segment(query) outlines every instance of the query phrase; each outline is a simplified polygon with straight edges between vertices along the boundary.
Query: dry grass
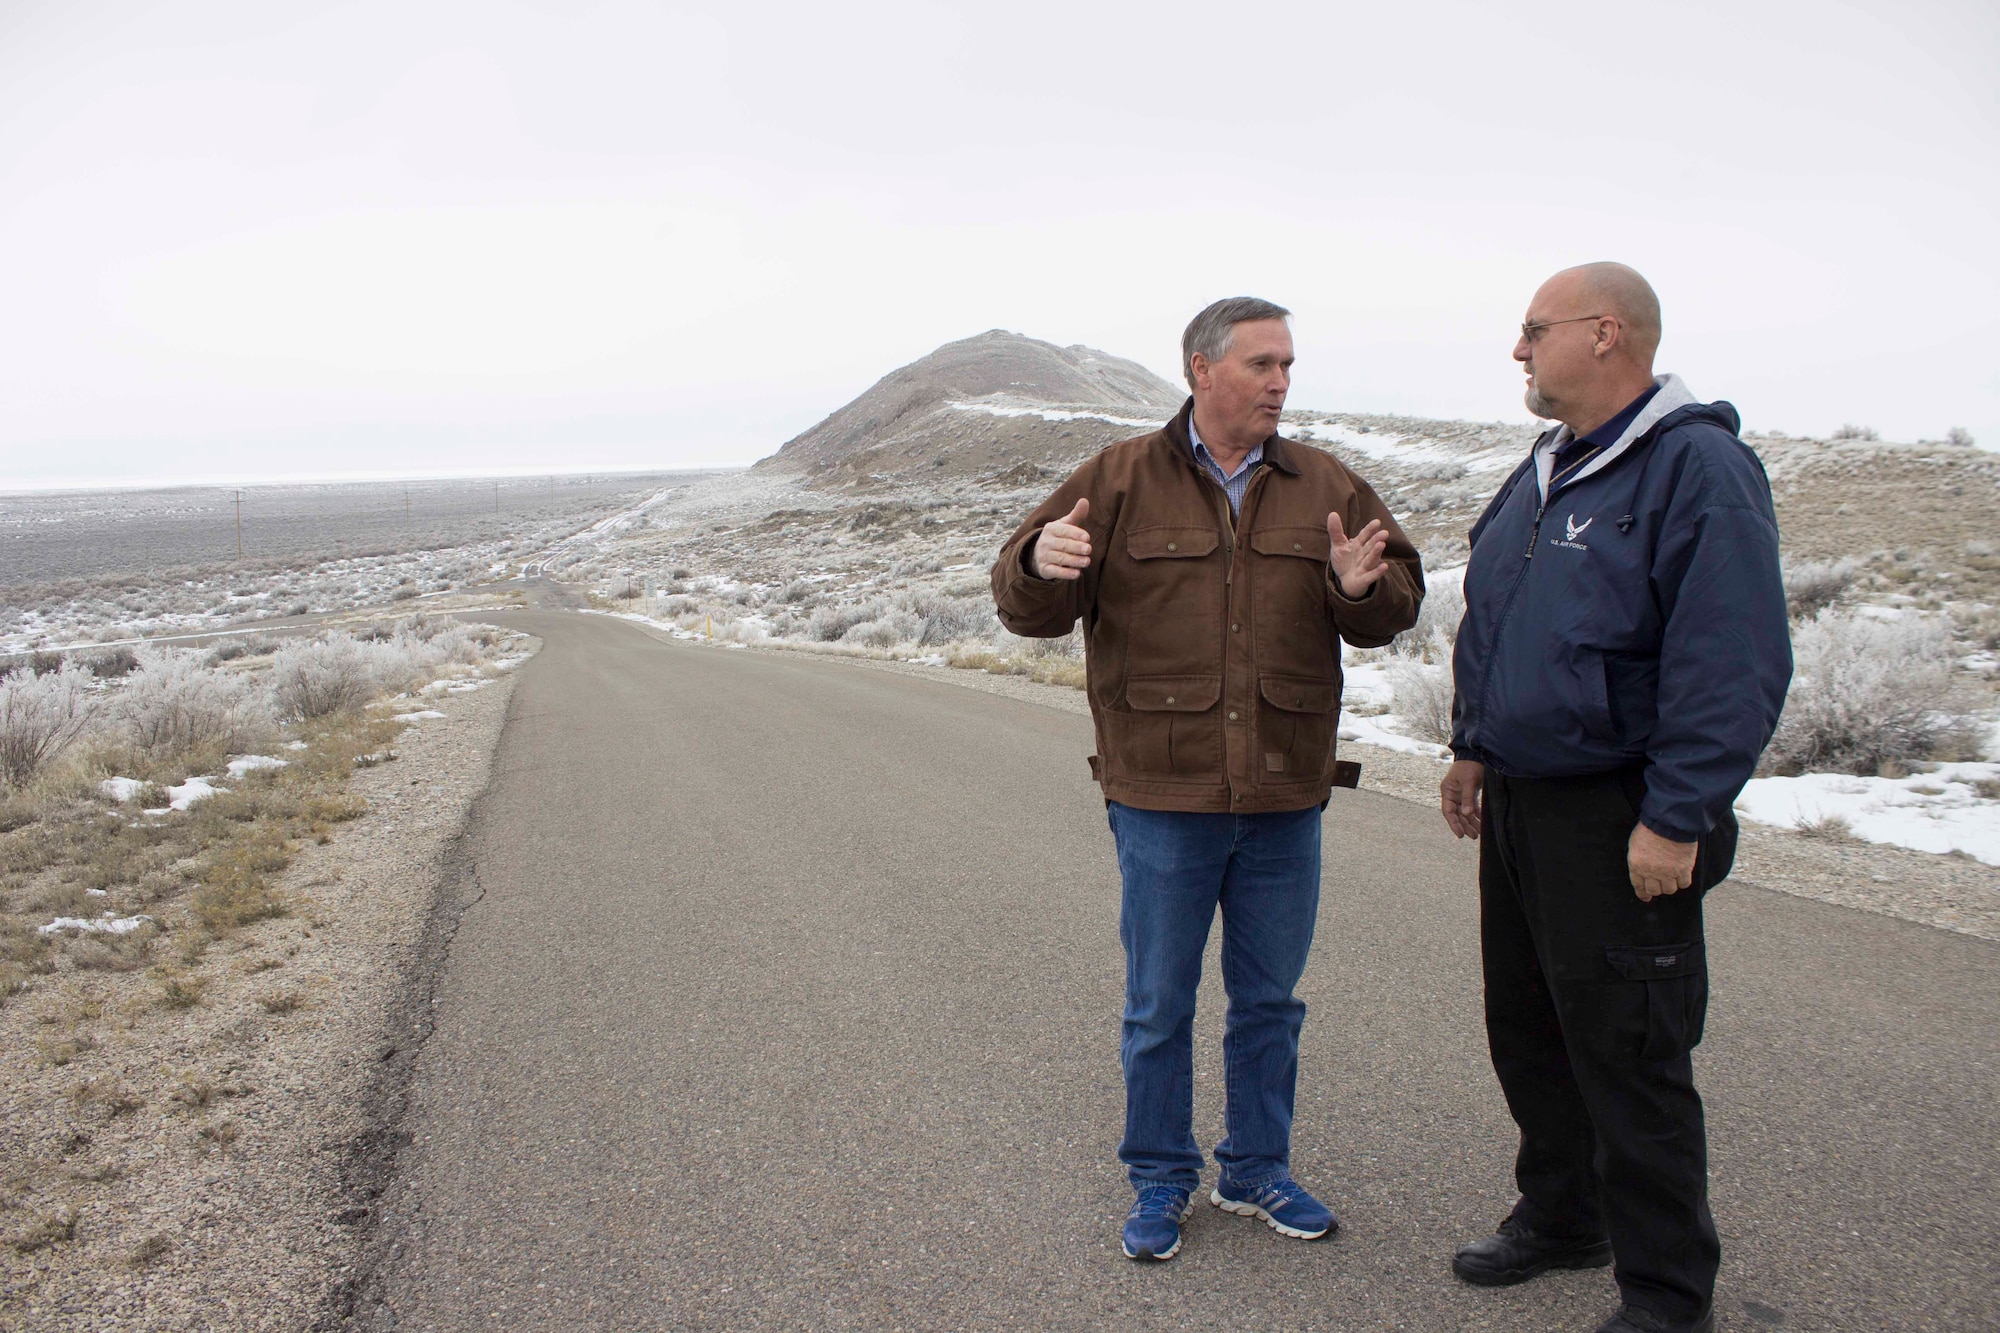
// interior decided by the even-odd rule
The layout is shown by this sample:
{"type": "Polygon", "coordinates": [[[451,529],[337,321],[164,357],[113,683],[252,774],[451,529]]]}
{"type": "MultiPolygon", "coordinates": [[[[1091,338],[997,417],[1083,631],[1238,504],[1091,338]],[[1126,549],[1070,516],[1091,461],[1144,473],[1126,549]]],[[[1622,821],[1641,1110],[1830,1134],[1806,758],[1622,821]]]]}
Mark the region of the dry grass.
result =
{"type": "Polygon", "coordinates": [[[1002,655],[986,647],[962,647],[945,653],[947,665],[955,668],[986,671],[992,674],[1022,676],[1039,683],[1084,690],[1087,683],[1086,667],[1084,661],[1062,656],[1002,655]]]}
{"type": "Polygon", "coordinates": [[[288,1014],[305,1006],[307,1000],[302,991],[295,988],[286,988],[264,991],[256,995],[255,1000],[265,1012],[275,1015],[288,1014]]]}
{"type": "Polygon", "coordinates": [[[74,1239],[79,1214],[72,1208],[61,1207],[38,1215],[8,1237],[8,1244],[22,1255],[31,1254],[74,1239]]]}
{"type": "Polygon", "coordinates": [[[99,780],[114,772],[162,785],[192,772],[221,770],[225,755],[199,746],[169,758],[116,743],[90,752],[66,769],[10,794],[9,807],[24,814],[0,835],[0,1002],[31,988],[36,977],[56,971],[59,959],[81,970],[115,974],[154,968],[167,1007],[184,1009],[200,1002],[203,982],[184,971],[198,963],[210,942],[291,910],[274,885],[301,844],[328,841],[334,827],[364,814],[366,804],[344,789],[364,757],[384,752],[397,730],[393,723],[360,715],[345,715],[290,729],[305,745],[284,769],[252,770],[225,792],[163,817],[133,816],[133,806],[110,804],[95,792],[99,780]],[[108,910],[127,915],[142,909],[160,923],[120,934],[79,932],[44,937],[34,927],[53,916],[94,917],[108,910]],[[173,963],[159,963],[164,928],[172,943],[173,963]]]}
{"type": "Polygon", "coordinates": [[[1839,841],[1856,841],[1850,822],[1842,816],[1829,814],[1801,821],[1795,829],[1802,836],[1824,840],[1839,841]]]}
{"type": "Polygon", "coordinates": [[[116,1075],[103,1075],[74,1085],[67,1096],[70,1104],[79,1114],[92,1115],[101,1120],[107,1121],[122,1115],[134,1113],[144,1108],[146,1099],[116,1075]]]}
{"type": "Polygon", "coordinates": [[[196,973],[156,969],[155,976],[160,984],[160,1002],[169,1010],[188,1010],[201,1003],[210,983],[206,976],[196,973]]]}
{"type": "Polygon", "coordinates": [[[167,1255],[173,1248],[173,1241],[163,1233],[154,1233],[140,1241],[126,1257],[126,1264],[133,1268],[145,1268],[167,1255]]]}

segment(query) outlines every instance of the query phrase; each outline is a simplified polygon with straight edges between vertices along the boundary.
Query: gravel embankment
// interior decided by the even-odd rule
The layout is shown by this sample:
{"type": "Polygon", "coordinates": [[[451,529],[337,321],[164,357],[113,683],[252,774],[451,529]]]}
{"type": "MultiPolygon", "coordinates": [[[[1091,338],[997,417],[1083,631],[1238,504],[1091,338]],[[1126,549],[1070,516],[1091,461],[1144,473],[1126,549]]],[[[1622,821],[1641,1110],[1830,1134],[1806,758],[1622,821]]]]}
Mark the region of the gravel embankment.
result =
{"type": "Polygon", "coordinates": [[[19,1084],[0,1091],[12,1160],[59,1184],[77,1216],[74,1239],[26,1254],[0,1253],[0,1327],[42,1330],[300,1330],[314,1325],[347,1275],[358,1249],[355,1224],[367,1218],[363,1172],[386,1060],[397,1053],[384,1038],[401,1012],[456,837],[487,778],[514,685],[511,673],[482,688],[425,702],[447,716],[407,726],[394,761],[356,774],[351,787],[370,808],[328,844],[303,848],[282,881],[297,905],[289,915],[247,928],[209,952],[210,989],[199,1007],[137,1014],[104,1047],[144,1106],[86,1127],[43,1114],[29,1120],[19,1084]],[[278,986],[303,997],[297,1008],[272,1013],[262,1001],[278,986]]]}

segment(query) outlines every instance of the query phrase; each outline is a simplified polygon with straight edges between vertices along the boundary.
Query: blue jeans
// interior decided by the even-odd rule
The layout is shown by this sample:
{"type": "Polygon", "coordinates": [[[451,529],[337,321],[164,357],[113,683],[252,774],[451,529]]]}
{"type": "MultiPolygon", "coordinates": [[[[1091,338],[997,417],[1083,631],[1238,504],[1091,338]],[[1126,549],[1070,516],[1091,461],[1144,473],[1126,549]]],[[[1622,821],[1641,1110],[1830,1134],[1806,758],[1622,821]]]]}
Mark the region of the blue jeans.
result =
{"type": "Polygon", "coordinates": [[[1292,994],[1305,966],[1316,922],[1321,868],[1321,809],[1245,815],[1148,811],[1113,802],[1108,805],[1123,883],[1120,931],[1127,958],[1127,993],[1120,1050],[1128,1098],[1126,1128],[1119,1152],[1135,1187],[1155,1182],[1194,1188],[1204,1162],[1192,1124],[1192,1026],[1205,944],[1218,906],[1224,919],[1221,962],[1228,1003],[1225,1027],[1226,1134],[1214,1154],[1229,1179],[1253,1185],[1288,1170],[1300,1032],[1306,1006],[1292,994]]]}

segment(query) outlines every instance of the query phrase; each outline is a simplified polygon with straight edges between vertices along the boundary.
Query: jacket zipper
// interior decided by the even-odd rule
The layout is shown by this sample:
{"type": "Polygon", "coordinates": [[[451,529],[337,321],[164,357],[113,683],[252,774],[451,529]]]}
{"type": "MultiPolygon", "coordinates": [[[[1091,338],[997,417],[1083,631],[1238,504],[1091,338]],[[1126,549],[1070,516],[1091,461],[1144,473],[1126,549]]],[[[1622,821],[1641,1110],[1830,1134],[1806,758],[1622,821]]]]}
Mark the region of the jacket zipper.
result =
{"type": "MultiPolygon", "coordinates": [[[[1490,701],[1491,678],[1500,657],[1499,648],[1506,624],[1521,587],[1531,568],[1542,522],[1557,488],[1568,477],[1567,473],[1551,478],[1548,493],[1540,499],[1532,525],[1530,538],[1523,556],[1523,564],[1510,590],[1494,629],[1489,648],[1489,662],[1481,682],[1479,717],[1483,719],[1490,701]]],[[[1569,470],[1581,465],[1581,460],[1569,470]]],[[[1472,742],[1472,736],[1468,734],[1467,741],[1472,742]]]]}

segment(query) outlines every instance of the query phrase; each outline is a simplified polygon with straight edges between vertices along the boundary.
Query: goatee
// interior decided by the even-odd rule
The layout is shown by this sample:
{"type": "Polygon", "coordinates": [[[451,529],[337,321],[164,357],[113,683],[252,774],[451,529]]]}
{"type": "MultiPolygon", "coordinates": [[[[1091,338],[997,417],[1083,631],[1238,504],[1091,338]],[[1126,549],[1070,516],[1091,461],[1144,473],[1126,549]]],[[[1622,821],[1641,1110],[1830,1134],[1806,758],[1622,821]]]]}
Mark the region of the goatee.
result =
{"type": "Polygon", "coordinates": [[[1531,382],[1524,394],[1524,403],[1528,411],[1538,419],[1553,420],[1556,416],[1554,405],[1531,382]]]}

